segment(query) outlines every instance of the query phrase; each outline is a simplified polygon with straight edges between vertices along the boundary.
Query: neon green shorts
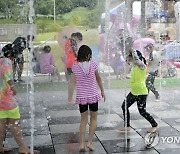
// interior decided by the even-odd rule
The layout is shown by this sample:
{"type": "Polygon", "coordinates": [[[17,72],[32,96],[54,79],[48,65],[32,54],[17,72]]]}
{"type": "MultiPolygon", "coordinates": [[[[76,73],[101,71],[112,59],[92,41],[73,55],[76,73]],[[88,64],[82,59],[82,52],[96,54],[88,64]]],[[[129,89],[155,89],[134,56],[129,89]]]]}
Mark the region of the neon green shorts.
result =
{"type": "Polygon", "coordinates": [[[8,118],[13,119],[20,119],[19,107],[17,107],[11,110],[1,111],[0,112],[0,119],[4,119],[8,118]]]}

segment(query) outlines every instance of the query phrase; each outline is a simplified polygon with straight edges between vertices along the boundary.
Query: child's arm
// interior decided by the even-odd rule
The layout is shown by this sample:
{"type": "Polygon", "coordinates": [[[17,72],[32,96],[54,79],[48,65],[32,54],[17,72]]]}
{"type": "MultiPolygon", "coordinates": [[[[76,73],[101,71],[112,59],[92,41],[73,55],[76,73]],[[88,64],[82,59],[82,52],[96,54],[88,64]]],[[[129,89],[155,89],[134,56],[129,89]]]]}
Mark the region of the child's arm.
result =
{"type": "Polygon", "coordinates": [[[76,41],[71,39],[71,46],[73,50],[75,56],[77,56],[77,53],[78,49],[76,41]]]}
{"type": "Polygon", "coordinates": [[[50,60],[50,64],[54,66],[55,66],[54,58],[52,54],[51,55],[50,60]]]}
{"type": "Polygon", "coordinates": [[[133,49],[132,54],[134,60],[134,64],[138,66],[141,70],[143,70],[147,67],[146,66],[143,61],[140,60],[136,52],[136,50],[134,50],[133,49]]]}
{"type": "Polygon", "coordinates": [[[103,97],[105,102],[105,95],[102,82],[101,78],[98,72],[98,70],[96,70],[95,73],[97,82],[99,87],[101,91],[101,92],[102,99],[103,97]]]}
{"type": "Polygon", "coordinates": [[[73,94],[75,89],[76,83],[76,81],[74,73],[71,73],[71,75],[69,77],[68,92],[68,102],[72,104],[74,103],[73,100],[73,94]]]}
{"type": "Polygon", "coordinates": [[[13,92],[14,95],[16,95],[16,89],[14,85],[14,81],[13,80],[9,80],[8,83],[10,87],[10,88],[13,92]]]}

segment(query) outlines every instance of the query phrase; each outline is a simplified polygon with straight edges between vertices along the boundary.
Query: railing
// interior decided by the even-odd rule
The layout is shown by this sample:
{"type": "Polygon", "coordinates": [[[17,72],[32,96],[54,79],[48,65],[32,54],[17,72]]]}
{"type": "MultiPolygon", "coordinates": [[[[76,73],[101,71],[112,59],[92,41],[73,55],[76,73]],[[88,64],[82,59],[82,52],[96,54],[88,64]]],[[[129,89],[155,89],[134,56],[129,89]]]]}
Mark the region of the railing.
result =
{"type": "Polygon", "coordinates": [[[179,59],[180,57],[180,43],[173,43],[171,44],[166,46],[165,51],[166,55],[165,53],[166,59],[179,59]]]}

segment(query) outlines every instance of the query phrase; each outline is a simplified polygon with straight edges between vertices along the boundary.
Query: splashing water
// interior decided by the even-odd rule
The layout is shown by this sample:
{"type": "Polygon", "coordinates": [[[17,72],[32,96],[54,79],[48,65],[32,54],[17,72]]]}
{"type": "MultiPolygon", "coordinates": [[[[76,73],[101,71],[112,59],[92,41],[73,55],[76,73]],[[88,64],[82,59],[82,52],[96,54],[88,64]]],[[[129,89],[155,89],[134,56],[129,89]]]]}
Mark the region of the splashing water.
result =
{"type": "Polygon", "coordinates": [[[176,38],[179,42],[180,40],[180,31],[178,27],[179,27],[180,23],[180,2],[176,2],[175,6],[174,6],[176,21],[176,28],[177,26],[176,31],[176,38]]]}
{"type": "Polygon", "coordinates": [[[103,127],[105,128],[109,127],[107,128],[112,128],[117,126],[119,124],[116,122],[109,122],[111,121],[104,123],[100,126],[103,128],[103,127]]]}
{"type": "Polygon", "coordinates": [[[34,142],[34,136],[33,138],[35,130],[34,127],[34,112],[35,108],[34,103],[34,93],[33,76],[33,71],[32,66],[33,66],[32,62],[33,52],[34,48],[32,43],[33,33],[33,27],[34,29],[33,22],[34,10],[33,6],[34,2],[33,0],[29,0],[28,4],[29,6],[29,13],[28,17],[30,25],[29,31],[30,39],[29,45],[30,51],[29,50],[30,58],[30,64],[28,68],[29,68],[29,75],[27,79],[27,92],[29,91],[28,97],[29,96],[28,100],[30,104],[31,121],[31,131],[30,129],[31,135],[31,144],[30,146],[31,154],[35,153],[33,152],[34,142]],[[29,86],[30,84],[30,88],[29,86]]]}
{"type": "MultiPolygon", "coordinates": [[[[110,64],[110,57],[109,53],[110,55],[109,51],[110,53],[109,48],[109,38],[108,40],[109,32],[109,11],[110,1],[108,0],[106,0],[105,7],[106,14],[105,15],[105,45],[107,48],[106,53],[107,51],[107,55],[108,71],[108,86],[107,99],[110,97],[108,97],[110,86],[110,66],[109,68],[110,64]]],[[[107,117],[108,121],[107,119],[108,122],[103,124],[103,127],[110,127],[112,126],[110,120],[110,104],[109,100],[107,100],[108,104],[108,119],[107,117]]]]}

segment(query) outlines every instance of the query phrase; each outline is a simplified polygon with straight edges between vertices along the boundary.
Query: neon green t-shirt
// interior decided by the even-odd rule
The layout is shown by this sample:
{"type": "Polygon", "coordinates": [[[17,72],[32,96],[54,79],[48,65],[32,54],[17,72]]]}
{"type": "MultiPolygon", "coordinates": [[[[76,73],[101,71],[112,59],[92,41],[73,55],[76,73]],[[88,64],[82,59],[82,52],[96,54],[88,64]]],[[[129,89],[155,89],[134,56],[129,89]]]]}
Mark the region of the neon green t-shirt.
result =
{"type": "Polygon", "coordinates": [[[139,68],[139,67],[135,65],[132,69],[131,72],[131,77],[130,81],[131,89],[131,93],[134,95],[146,95],[148,94],[148,90],[147,90],[145,82],[146,78],[146,69],[143,69],[143,70],[139,68]]]}

